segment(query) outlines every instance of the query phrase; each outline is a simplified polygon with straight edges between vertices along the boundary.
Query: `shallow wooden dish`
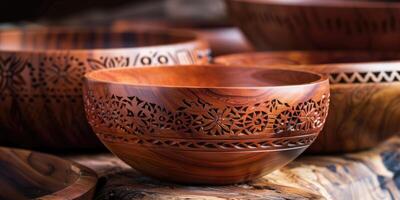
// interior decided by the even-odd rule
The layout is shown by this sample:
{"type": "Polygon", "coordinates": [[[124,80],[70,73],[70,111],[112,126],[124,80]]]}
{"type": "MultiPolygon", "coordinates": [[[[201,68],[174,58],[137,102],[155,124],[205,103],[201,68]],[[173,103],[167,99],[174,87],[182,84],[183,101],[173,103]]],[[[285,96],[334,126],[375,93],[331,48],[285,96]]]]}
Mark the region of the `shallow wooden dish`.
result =
{"type": "Polygon", "coordinates": [[[81,88],[84,74],[93,70],[116,67],[185,64],[208,62],[208,45],[190,32],[167,32],[159,30],[145,31],[132,31],[120,32],[104,30],[50,29],[41,28],[36,30],[31,29],[0,32],[0,145],[47,149],[75,149],[94,148],[102,146],[93,135],[86,120],[83,106],[81,88]]]}
{"type": "Polygon", "coordinates": [[[0,199],[6,200],[9,199],[32,199],[55,200],[70,200],[75,199],[84,200],[88,200],[92,199],[95,189],[97,178],[95,172],[81,165],[50,155],[26,150],[0,147],[0,161],[1,165],[0,182],[0,199]]]}
{"type": "Polygon", "coordinates": [[[399,23],[400,15],[400,2],[394,2],[350,0],[262,0],[226,0],[228,10],[232,19],[242,30],[255,47],[261,50],[298,50],[327,49],[347,50],[351,49],[358,50],[400,50],[400,27],[399,23]]]}
{"type": "Polygon", "coordinates": [[[87,74],[84,90],[85,107],[89,123],[102,141],[113,153],[130,165],[145,174],[161,179],[184,183],[211,184],[226,184],[246,181],[260,177],[286,164],[295,158],[313,142],[323,126],[327,112],[329,100],[329,84],[327,78],[314,73],[286,70],[271,70],[259,68],[233,67],[226,71],[226,66],[211,66],[193,65],[181,67],[115,69],[101,70],[87,74]]]}
{"type": "Polygon", "coordinates": [[[376,146],[381,142],[392,136],[400,134],[400,109],[399,105],[400,93],[400,53],[346,52],[266,52],[264,53],[240,54],[224,56],[216,58],[213,62],[224,64],[252,66],[279,67],[308,70],[316,72],[328,74],[330,79],[331,97],[330,111],[323,131],[315,142],[308,150],[315,153],[347,152],[361,150],[376,146]]]}

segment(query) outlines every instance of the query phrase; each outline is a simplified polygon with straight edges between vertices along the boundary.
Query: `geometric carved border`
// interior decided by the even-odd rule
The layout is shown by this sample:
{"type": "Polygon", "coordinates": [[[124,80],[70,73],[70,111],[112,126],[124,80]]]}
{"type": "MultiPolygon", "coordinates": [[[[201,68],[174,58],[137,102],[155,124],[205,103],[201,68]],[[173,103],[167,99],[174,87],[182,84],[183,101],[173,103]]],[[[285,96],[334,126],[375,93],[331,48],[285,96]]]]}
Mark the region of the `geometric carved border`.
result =
{"type": "Polygon", "coordinates": [[[329,75],[330,83],[334,84],[349,83],[382,83],[399,82],[400,80],[400,71],[376,71],[372,72],[349,72],[343,73],[345,72],[337,73],[330,73],[329,75]]]}
{"type": "Polygon", "coordinates": [[[266,150],[273,150],[286,149],[284,150],[306,147],[311,144],[317,138],[318,134],[312,134],[297,136],[282,138],[268,138],[264,139],[242,140],[200,140],[180,139],[176,139],[148,138],[144,138],[133,136],[121,136],[113,134],[99,133],[98,136],[104,141],[114,143],[114,142],[121,143],[125,143],[129,145],[140,145],[145,147],[156,148],[170,148],[179,150],[202,151],[212,151],[216,150],[221,151],[232,151],[239,150],[243,151],[266,150]]]}

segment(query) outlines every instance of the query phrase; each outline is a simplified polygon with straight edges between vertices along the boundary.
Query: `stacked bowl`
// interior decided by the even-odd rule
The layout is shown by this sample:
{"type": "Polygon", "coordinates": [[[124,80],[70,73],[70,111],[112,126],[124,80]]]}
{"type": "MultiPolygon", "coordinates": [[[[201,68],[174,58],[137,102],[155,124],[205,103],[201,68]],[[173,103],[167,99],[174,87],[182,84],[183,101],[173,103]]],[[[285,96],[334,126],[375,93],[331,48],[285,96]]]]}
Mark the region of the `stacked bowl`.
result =
{"type": "Polygon", "coordinates": [[[84,74],[93,70],[108,68],[138,66],[204,63],[208,62],[208,45],[191,33],[167,31],[123,31],[119,32],[103,29],[96,30],[72,29],[41,29],[13,30],[0,32],[0,144],[12,146],[47,149],[80,149],[97,148],[101,145],[94,137],[87,123],[84,112],[81,89],[83,82],[84,74]]]}
{"type": "Polygon", "coordinates": [[[228,10],[232,19],[242,30],[255,47],[261,50],[343,50],[398,50],[400,45],[400,37],[398,37],[400,30],[399,17],[400,19],[400,3],[395,1],[363,0],[253,0],[226,0],[228,10]]]}
{"type": "Polygon", "coordinates": [[[269,68],[273,67],[308,70],[329,76],[331,87],[331,98],[330,111],[323,133],[309,150],[313,153],[339,153],[357,151],[374,147],[385,140],[400,133],[400,127],[397,122],[400,118],[397,99],[400,95],[400,91],[398,83],[398,67],[400,44],[399,36],[400,30],[398,22],[400,7],[399,2],[391,1],[328,0],[324,1],[312,0],[295,0],[291,1],[277,0],[226,0],[227,9],[233,22],[237,24],[256,48],[260,50],[291,50],[284,52],[262,52],[250,54],[238,54],[219,57],[214,62],[227,65],[242,65],[269,68]],[[309,50],[307,51],[292,51],[294,50],[309,50]]]}
{"type": "Polygon", "coordinates": [[[174,29],[178,31],[192,31],[205,40],[209,43],[211,51],[213,56],[236,53],[249,52],[253,50],[251,46],[239,29],[229,24],[207,23],[203,22],[183,21],[177,21],[179,22],[164,20],[119,20],[113,23],[112,28],[118,30],[128,30],[134,27],[147,28],[161,28],[159,27],[174,29]]]}
{"type": "Polygon", "coordinates": [[[311,52],[307,51],[299,52],[265,52],[230,55],[218,57],[213,62],[228,65],[257,66],[266,68],[275,67],[306,70],[328,75],[331,85],[331,97],[330,110],[325,127],[322,133],[308,151],[315,153],[341,153],[367,149],[375,146],[400,132],[400,126],[397,124],[400,119],[400,109],[399,105],[400,93],[400,70],[399,63],[400,53],[380,52],[353,52],[349,51],[319,52],[311,52]]]}

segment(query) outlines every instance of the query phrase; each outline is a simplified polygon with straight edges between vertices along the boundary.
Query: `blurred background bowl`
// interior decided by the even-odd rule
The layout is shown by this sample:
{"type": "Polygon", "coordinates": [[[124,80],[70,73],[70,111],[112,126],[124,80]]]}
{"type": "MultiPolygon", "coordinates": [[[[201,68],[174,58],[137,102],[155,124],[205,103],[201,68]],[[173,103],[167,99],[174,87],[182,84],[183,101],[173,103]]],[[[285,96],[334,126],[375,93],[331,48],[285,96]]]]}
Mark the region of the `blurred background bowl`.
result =
{"type": "Polygon", "coordinates": [[[231,18],[242,30],[255,47],[260,50],[314,50],[318,49],[331,50],[400,50],[400,25],[399,21],[400,17],[400,2],[390,1],[331,0],[293,0],[289,1],[285,0],[226,0],[227,6],[231,18]]]}
{"type": "Polygon", "coordinates": [[[203,63],[208,62],[208,45],[191,32],[178,32],[162,30],[151,30],[112,31],[104,29],[97,29],[42,28],[38,29],[17,29],[0,32],[0,144],[4,145],[39,149],[90,149],[97,148],[102,146],[93,135],[84,115],[81,88],[84,74],[90,71],[105,68],[162,65],[203,63]]]}
{"type": "Polygon", "coordinates": [[[327,78],[310,72],[241,67],[231,67],[228,71],[226,66],[213,65],[209,66],[193,65],[181,67],[177,66],[169,67],[134,68],[100,70],[87,74],[84,90],[85,108],[89,122],[99,138],[113,153],[134,168],[146,174],[160,179],[182,183],[211,184],[227,184],[253,180],[285,165],[302,153],[317,137],[324,124],[329,105],[329,84],[327,78]]]}
{"type": "Polygon", "coordinates": [[[26,199],[55,199],[88,200],[92,199],[94,194],[97,180],[95,172],[83,166],[51,155],[25,150],[0,147],[0,161],[1,165],[0,182],[0,186],[2,190],[0,194],[0,198],[5,200],[26,199]]]}
{"type": "Polygon", "coordinates": [[[318,153],[333,153],[357,151],[377,146],[381,142],[395,135],[399,135],[400,131],[399,123],[400,117],[400,53],[392,52],[353,52],[349,51],[325,52],[303,52],[289,51],[287,52],[265,52],[259,53],[237,54],[218,57],[213,61],[217,63],[229,65],[275,67],[307,70],[320,73],[327,74],[330,80],[331,98],[329,113],[324,129],[318,138],[308,150],[309,152],[318,153]]]}
{"type": "Polygon", "coordinates": [[[145,29],[154,28],[161,28],[159,27],[178,29],[176,30],[190,31],[194,32],[200,37],[207,41],[209,44],[212,52],[212,56],[235,53],[240,53],[253,51],[252,47],[239,29],[229,24],[223,23],[218,23],[185,21],[151,20],[119,20],[113,23],[112,28],[116,30],[128,30],[132,28],[147,28],[145,29]]]}

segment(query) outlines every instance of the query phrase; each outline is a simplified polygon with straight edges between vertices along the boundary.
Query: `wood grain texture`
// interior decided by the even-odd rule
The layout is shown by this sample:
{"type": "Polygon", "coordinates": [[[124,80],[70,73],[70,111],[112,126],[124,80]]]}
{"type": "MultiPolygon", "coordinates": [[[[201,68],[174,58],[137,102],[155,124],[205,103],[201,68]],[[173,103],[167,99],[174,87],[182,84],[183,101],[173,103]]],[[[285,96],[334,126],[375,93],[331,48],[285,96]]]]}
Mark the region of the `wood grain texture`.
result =
{"type": "Polygon", "coordinates": [[[105,154],[99,155],[90,155],[70,156],[67,157],[96,170],[102,178],[94,199],[119,199],[123,200],[142,199],[237,199],[249,199],[253,200],[264,199],[270,200],[291,199],[323,199],[334,200],[338,199],[355,200],[394,200],[400,198],[400,180],[399,176],[400,146],[400,138],[396,137],[371,150],[357,153],[333,156],[303,156],[288,165],[256,181],[226,186],[201,186],[179,185],[158,181],[144,176],[128,166],[114,156],[105,154]]]}
{"type": "Polygon", "coordinates": [[[314,73],[286,70],[270,70],[258,68],[232,67],[227,71],[225,66],[211,65],[192,65],[167,67],[111,69],[94,71],[86,75],[84,91],[85,106],[89,123],[105,145],[115,154],[133,167],[144,173],[160,179],[178,182],[195,183],[222,184],[240,182],[253,179],[270,172],[290,162],[309,146],[317,136],[324,124],[329,103],[329,86],[327,78],[314,73]]]}
{"type": "Polygon", "coordinates": [[[208,62],[208,45],[191,33],[158,31],[125,31],[73,29],[66,28],[54,29],[41,28],[41,29],[12,30],[0,32],[0,133],[0,144],[5,145],[49,150],[50,149],[85,149],[102,147],[92,132],[86,120],[82,100],[81,88],[84,74],[90,71],[99,69],[134,66],[139,67],[159,65],[188,64],[208,62]]]}
{"type": "Polygon", "coordinates": [[[0,198],[5,200],[10,199],[16,200],[23,199],[60,200],[88,200],[92,199],[95,189],[97,178],[95,172],[81,165],[50,155],[24,150],[0,147],[0,186],[1,190],[0,194],[0,198]]]}
{"type": "Polygon", "coordinates": [[[323,131],[312,146],[307,150],[313,153],[325,153],[357,151],[377,146],[381,142],[392,136],[400,134],[400,126],[397,124],[400,119],[400,109],[399,105],[400,93],[400,69],[399,64],[400,54],[388,52],[339,52],[278,52],[274,53],[268,52],[262,53],[240,54],[224,56],[215,59],[214,62],[227,64],[247,66],[277,67],[295,69],[302,69],[327,74],[329,77],[331,85],[331,98],[330,111],[323,131]]]}
{"type": "Polygon", "coordinates": [[[317,1],[315,0],[297,0],[293,1],[277,0],[267,0],[263,1],[255,0],[226,0],[228,10],[232,19],[242,30],[255,47],[260,50],[330,50],[334,49],[339,50],[348,50],[352,49],[365,50],[399,50],[400,40],[397,36],[400,31],[400,26],[399,22],[400,16],[400,3],[394,1],[390,2],[376,1],[342,0],[317,1]]]}

